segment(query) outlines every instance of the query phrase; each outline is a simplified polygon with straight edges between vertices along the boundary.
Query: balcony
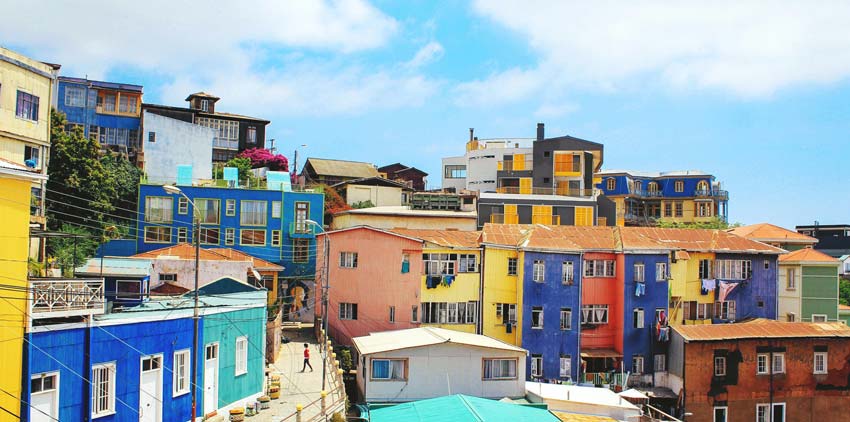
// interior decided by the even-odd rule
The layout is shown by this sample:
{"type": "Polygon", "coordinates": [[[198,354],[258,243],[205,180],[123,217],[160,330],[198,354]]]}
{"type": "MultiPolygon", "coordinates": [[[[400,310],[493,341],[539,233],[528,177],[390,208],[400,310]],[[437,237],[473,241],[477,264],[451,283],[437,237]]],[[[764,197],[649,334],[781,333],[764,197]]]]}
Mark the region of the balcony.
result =
{"type": "Polygon", "coordinates": [[[505,160],[503,161],[497,161],[497,171],[517,172],[518,171],[533,171],[533,160],[505,160]]]}
{"type": "Polygon", "coordinates": [[[661,191],[652,191],[638,190],[634,190],[631,194],[634,196],[644,198],[659,198],[663,196],[663,192],[661,191]]]}
{"type": "Polygon", "coordinates": [[[509,214],[495,213],[490,215],[490,223],[497,224],[518,224],[518,214],[509,214]]]}
{"type": "Polygon", "coordinates": [[[555,225],[560,225],[560,215],[532,215],[532,224],[555,225]]]}
{"type": "Polygon", "coordinates": [[[91,278],[87,279],[40,278],[29,280],[31,287],[30,297],[31,301],[31,315],[33,319],[96,315],[105,313],[104,279],[91,278]]]}
{"type": "Polygon", "coordinates": [[[293,238],[311,238],[316,236],[316,234],[320,232],[318,228],[313,224],[308,223],[301,221],[293,221],[289,223],[289,236],[293,238]]]}
{"type": "Polygon", "coordinates": [[[721,200],[728,200],[728,191],[724,190],[707,190],[701,189],[694,192],[694,197],[701,198],[715,198],[721,200]]]}
{"type": "Polygon", "coordinates": [[[592,197],[595,193],[595,189],[582,189],[560,188],[525,187],[519,187],[513,186],[511,187],[498,187],[496,190],[497,193],[510,194],[522,194],[545,195],[576,197],[592,197]]]}
{"type": "Polygon", "coordinates": [[[213,146],[214,148],[238,150],[239,146],[238,140],[234,140],[222,138],[215,137],[213,141],[213,146]]]}

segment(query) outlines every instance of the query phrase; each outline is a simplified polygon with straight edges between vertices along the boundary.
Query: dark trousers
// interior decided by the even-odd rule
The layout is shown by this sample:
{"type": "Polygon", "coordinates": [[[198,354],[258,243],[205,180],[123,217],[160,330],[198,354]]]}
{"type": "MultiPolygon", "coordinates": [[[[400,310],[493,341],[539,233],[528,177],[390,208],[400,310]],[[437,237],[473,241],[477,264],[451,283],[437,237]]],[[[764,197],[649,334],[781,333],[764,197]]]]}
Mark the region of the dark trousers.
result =
{"type": "Polygon", "coordinates": [[[302,373],[303,372],[305,371],[308,366],[312,372],[313,370],[313,369],[309,361],[309,358],[305,358],[304,361],[302,369],[302,373]]]}

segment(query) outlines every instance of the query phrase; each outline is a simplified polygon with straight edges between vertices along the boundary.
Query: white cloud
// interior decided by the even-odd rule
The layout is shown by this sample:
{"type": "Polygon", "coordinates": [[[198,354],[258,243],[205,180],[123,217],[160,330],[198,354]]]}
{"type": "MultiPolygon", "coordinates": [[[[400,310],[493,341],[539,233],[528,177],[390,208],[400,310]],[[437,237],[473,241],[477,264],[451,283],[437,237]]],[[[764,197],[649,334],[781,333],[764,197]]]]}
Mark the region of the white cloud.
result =
{"type": "Polygon", "coordinates": [[[680,3],[664,1],[596,2],[559,2],[516,0],[477,0],[474,6],[475,11],[524,37],[539,56],[537,67],[529,70],[510,69],[471,84],[478,90],[495,98],[502,90],[507,98],[515,98],[521,92],[527,97],[543,92],[553,85],[616,89],[635,81],[656,80],[678,89],[712,89],[746,98],[769,96],[783,88],[804,84],[827,84],[846,78],[850,73],[850,38],[845,35],[850,21],[850,3],[837,1],[812,3],[788,1],[741,1],[730,0],[680,3]],[[505,81],[517,83],[518,87],[505,85],[505,81]]]}
{"type": "Polygon", "coordinates": [[[427,44],[418,50],[414,57],[409,61],[405,63],[405,67],[415,69],[424,66],[440,59],[444,53],[444,48],[439,42],[433,41],[427,44]]]}

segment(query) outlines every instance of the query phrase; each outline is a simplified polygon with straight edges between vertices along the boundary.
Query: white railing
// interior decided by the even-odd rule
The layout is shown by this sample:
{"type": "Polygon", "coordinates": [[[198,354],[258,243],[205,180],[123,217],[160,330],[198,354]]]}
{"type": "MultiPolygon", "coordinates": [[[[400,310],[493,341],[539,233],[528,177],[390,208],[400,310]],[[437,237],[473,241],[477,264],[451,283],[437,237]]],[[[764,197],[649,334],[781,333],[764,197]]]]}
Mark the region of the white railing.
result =
{"type": "Polygon", "coordinates": [[[217,148],[232,149],[238,149],[239,145],[238,140],[232,140],[220,138],[214,138],[213,143],[213,147],[217,148]]]}
{"type": "Polygon", "coordinates": [[[31,291],[31,317],[35,319],[101,314],[105,313],[104,279],[58,279],[30,279],[31,291]]]}

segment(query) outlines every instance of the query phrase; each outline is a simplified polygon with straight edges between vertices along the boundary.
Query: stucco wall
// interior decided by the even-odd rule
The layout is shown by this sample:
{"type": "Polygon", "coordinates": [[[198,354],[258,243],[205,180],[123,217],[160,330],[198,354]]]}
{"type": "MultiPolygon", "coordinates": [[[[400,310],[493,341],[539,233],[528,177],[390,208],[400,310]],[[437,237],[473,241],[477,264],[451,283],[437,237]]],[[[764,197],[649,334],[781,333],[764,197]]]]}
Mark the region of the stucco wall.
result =
{"type": "Polygon", "coordinates": [[[368,186],[350,184],[346,186],[346,202],[350,205],[360,202],[370,201],[375,206],[398,206],[402,205],[402,192],[401,188],[384,186],[368,186]]]}
{"type": "MultiPolygon", "coordinates": [[[[425,248],[422,253],[471,254],[476,256],[476,262],[479,266],[479,272],[457,272],[453,283],[449,286],[438,285],[436,288],[428,289],[426,281],[428,276],[422,275],[420,284],[421,294],[420,302],[464,302],[475,301],[478,305],[476,309],[476,322],[480,319],[481,310],[480,306],[479,287],[481,282],[480,277],[480,252],[476,249],[469,250],[438,248],[425,248]]],[[[472,333],[476,333],[477,324],[422,324],[424,325],[472,333]]],[[[423,269],[411,267],[410,271],[419,274],[423,274],[423,269]]]]}
{"type": "Polygon", "coordinates": [[[521,282],[523,275],[523,253],[512,249],[504,249],[489,247],[484,249],[484,269],[485,275],[482,311],[482,334],[514,345],[521,346],[523,317],[522,308],[523,300],[521,282]],[[509,331],[502,321],[496,319],[496,303],[517,304],[516,325],[509,331]],[[508,275],[508,258],[517,258],[517,276],[508,275]]]}
{"type": "MultiPolygon", "coordinates": [[[[160,274],[177,274],[177,281],[172,283],[191,290],[194,289],[194,267],[195,263],[193,259],[177,259],[159,258],[152,260],[151,288],[155,288],[163,283],[159,280],[160,274]]],[[[198,276],[199,274],[199,285],[202,286],[219,279],[223,277],[229,277],[246,282],[248,272],[252,265],[245,261],[207,261],[205,260],[200,262],[198,276]]]]}
{"type": "Polygon", "coordinates": [[[444,217],[406,216],[379,214],[363,214],[345,213],[334,216],[332,224],[332,229],[339,229],[364,225],[373,227],[386,229],[399,228],[422,229],[437,229],[441,230],[452,229],[470,231],[477,230],[476,219],[467,217],[444,217]]]}
{"type": "Polygon", "coordinates": [[[145,172],[150,182],[161,183],[174,183],[177,179],[177,165],[192,165],[192,180],[212,179],[212,147],[213,139],[216,135],[216,130],[165,117],[145,111],[143,115],[143,131],[140,144],[144,151],[145,157],[145,172]],[[155,142],[149,142],[151,132],[155,132],[155,142]]]}
{"type": "Polygon", "coordinates": [[[801,307],[802,277],[802,269],[800,265],[794,264],[780,264],[777,286],[778,314],[777,318],[781,321],[787,321],[789,313],[794,313],[796,321],[800,321],[803,316],[801,307]],[[794,269],[796,273],[795,275],[796,287],[792,289],[787,288],[788,269],[794,269]]]}

